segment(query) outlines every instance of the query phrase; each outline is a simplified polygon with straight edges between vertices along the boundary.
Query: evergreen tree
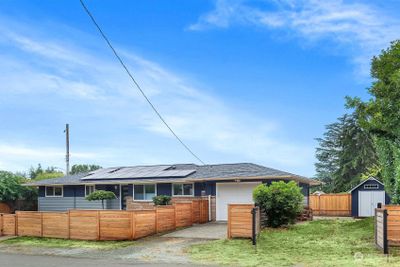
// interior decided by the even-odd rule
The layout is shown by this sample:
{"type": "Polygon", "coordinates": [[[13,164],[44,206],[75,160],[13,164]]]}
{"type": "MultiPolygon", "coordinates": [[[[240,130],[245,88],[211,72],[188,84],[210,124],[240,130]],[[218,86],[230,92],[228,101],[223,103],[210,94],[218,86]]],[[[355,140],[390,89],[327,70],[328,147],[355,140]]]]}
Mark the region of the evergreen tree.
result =
{"type": "Polygon", "coordinates": [[[400,40],[392,42],[389,48],[382,51],[380,55],[372,59],[371,70],[371,75],[374,80],[368,91],[372,97],[367,101],[363,101],[359,98],[347,98],[347,105],[355,109],[358,115],[360,124],[374,135],[381,171],[382,178],[386,189],[392,197],[392,202],[400,204],[400,40]]]}
{"type": "Polygon", "coordinates": [[[338,121],[326,126],[327,131],[324,134],[323,138],[318,138],[319,147],[316,150],[316,157],[318,161],[315,165],[318,179],[324,183],[321,189],[328,192],[342,192],[348,190],[359,182],[363,173],[367,172],[373,167],[377,165],[377,158],[373,140],[370,134],[359,125],[355,114],[346,114],[338,119],[338,121]]]}

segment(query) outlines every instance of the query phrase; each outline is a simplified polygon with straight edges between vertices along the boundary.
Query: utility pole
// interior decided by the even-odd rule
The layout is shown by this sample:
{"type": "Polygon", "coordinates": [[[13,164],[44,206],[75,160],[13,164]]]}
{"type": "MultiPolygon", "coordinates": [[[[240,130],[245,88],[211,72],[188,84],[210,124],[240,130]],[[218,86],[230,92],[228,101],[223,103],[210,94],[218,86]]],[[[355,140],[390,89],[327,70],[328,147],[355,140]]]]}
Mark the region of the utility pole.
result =
{"type": "Polygon", "coordinates": [[[64,132],[66,133],[66,175],[69,175],[69,161],[70,157],[69,150],[69,124],[66,124],[66,127],[64,132]]]}

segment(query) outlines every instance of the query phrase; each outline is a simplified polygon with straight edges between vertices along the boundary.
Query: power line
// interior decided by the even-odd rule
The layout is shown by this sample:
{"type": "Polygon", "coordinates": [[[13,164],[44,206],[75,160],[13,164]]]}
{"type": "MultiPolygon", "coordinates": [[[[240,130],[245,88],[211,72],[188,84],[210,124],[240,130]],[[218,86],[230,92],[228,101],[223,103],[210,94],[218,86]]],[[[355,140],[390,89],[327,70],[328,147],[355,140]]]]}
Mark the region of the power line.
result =
{"type": "Polygon", "coordinates": [[[96,21],[94,17],[86,6],[83,0],[80,0],[81,5],[88,15],[100,33],[101,35],[108,45],[117,59],[138,89],[142,95],[156,114],[163,123],[169,130],[172,134],[181,144],[186,150],[200,162],[204,165],[206,164],[187,146],[167,123],[160,113],[153,104],[132,75],[127,67],[109,40],[96,21]]]}

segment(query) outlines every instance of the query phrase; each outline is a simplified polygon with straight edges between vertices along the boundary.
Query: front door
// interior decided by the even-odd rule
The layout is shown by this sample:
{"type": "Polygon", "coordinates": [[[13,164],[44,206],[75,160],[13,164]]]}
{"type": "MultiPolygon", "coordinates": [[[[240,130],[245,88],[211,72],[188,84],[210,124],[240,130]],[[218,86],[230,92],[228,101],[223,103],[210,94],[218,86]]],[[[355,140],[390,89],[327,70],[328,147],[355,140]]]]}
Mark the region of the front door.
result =
{"type": "Polygon", "coordinates": [[[127,185],[122,185],[121,188],[121,208],[122,210],[126,210],[126,202],[127,202],[126,200],[129,195],[129,186],[127,185]]]}
{"type": "Polygon", "coordinates": [[[375,209],[379,203],[385,204],[385,191],[359,191],[359,216],[362,217],[369,217],[374,216],[374,213],[375,209]]]}

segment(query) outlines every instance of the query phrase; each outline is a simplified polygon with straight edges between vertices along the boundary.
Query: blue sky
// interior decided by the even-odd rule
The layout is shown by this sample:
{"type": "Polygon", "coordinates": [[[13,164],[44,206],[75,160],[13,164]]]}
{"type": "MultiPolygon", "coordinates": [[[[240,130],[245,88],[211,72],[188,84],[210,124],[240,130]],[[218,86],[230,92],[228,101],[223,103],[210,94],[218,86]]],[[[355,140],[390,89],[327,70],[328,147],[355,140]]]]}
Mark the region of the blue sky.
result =
{"type": "MultiPolygon", "coordinates": [[[[346,95],[368,97],[365,88],[370,85],[369,72],[370,58],[399,36],[400,22],[396,15],[400,10],[400,3],[394,0],[380,1],[253,0],[197,1],[115,1],[85,0],[88,6],[128,65],[135,77],[169,123],[183,140],[207,163],[252,162],[308,176],[314,175],[315,138],[322,135],[325,125],[332,122],[344,113],[344,99],[346,95]]],[[[71,126],[71,163],[95,163],[104,166],[192,162],[198,162],[182,148],[159,121],[118,64],[77,1],[60,0],[20,1],[2,0],[0,7],[0,169],[23,171],[38,163],[64,168],[64,125],[68,122],[71,126]]]]}

